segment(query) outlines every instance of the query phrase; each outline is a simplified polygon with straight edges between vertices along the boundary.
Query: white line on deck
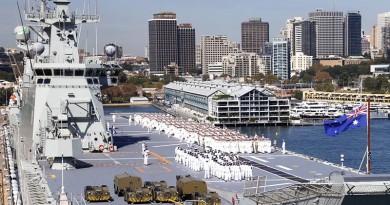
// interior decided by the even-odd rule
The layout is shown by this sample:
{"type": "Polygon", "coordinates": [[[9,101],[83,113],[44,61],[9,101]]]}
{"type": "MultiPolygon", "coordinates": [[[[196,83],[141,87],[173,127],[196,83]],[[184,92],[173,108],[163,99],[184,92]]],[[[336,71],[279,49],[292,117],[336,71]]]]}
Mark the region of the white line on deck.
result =
{"type": "Polygon", "coordinates": [[[265,160],[255,156],[251,156],[249,157],[265,163],[268,163],[270,161],[265,160]]]}
{"type": "Polygon", "coordinates": [[[276,165],[276,166],[285,170],[291,171],[292,169],[289,168],[281,165],[276,165]]]}
{"type": "Polygon", "coordinates": [[[294,183],[280,183],[282,184],[277,184],[262,186],[258,186],[261,187],[272,187],[277,186],[290,185],[294,183]]]}
{"type": "Polygon", "coordinates": [[[108,157],[112,160],[113,160],[115,164],[121,164],[121,163],[112,158],[110,155],[106,154],[103,154],[108,157]]]}
{"type": "Polygon", "coordinates": [[[161,147],[173,146],[187,144],[185,143],[182,143],[178,144],[173,144],[165,145],[161,145],[153,146],[154,148],[161,147]]]}

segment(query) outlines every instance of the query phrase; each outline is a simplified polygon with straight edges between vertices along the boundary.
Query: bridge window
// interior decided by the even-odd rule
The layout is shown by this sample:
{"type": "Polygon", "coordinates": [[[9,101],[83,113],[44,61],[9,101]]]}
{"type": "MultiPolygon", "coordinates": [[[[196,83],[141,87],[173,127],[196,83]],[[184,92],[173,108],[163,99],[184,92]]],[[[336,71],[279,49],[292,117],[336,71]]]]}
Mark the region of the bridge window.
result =
{"type": "Polygon", "coordinates": [[[84,74],[84,70],[77,69],[79,70],[75,70],[75,76],[83,76],[84,74]]]}
{"type": "Polygon", "coordinates": [[[64,70],[60,69],[54,69],[54,76],[63,76],[64,74],[64,70]]]}
{"type": "Polygon", "coordinates": [[[47,76],[52,76],[52,70],[50,69],[43,69],[44,75],[47,76]]]}
{"type": "Polygon", "coordinates": [[[94,78],[96,79],[93,79],[94,84],[99,84],[99,83],[98,79],[94,78]]]}
{"type": "Polygon", "coordinates": [[[35,69],[35,72],[37,76],[43,76],[44,74],[42,69],[35,69]]]}
{"type": "Polygon", "coordinates": [[[70,69],[66,69],[65,72],[65,76],[73,76],[73,70],[70,69]]]}
{"type": "Polygon", "coordinates": [[[88,84],[93,84],[93,83],[92,79],[88,78],[87,81],[88,84]]]}
{"type": "Polygon", "coordinates": [[[42,84],[43,83],[43,79],[37,79],[37,84],[42,84]]]}
{"type": "Polygon", "coordinates": [[[93,71],[95,70],[91,69],[87,69],[86,72],[85,76],[93,76],[93,71]]]}
{"type": "Polygon", "coordinates": [[[44,84],[50,84],[51,80],[52,79],[44,79],[44,84]]]}
{"type": "Polygon", "coordinates": [[[68,93],[68,97],[71,98],[75,98],[75,94],[73,93],[68,93]]]}

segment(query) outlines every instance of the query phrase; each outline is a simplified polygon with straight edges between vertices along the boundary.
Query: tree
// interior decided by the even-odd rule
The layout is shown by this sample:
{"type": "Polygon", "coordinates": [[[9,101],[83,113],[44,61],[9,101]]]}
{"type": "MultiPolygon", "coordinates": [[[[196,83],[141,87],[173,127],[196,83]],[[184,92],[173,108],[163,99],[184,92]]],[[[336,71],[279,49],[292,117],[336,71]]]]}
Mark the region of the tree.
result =
{"type": "Polygon", "coordinates": [[[264,83],[268,84],[272,84],[279,83],[279,78],[278,80],[277,76],[271,74],[267,74],[264,78],[264,83]]]}
{"type": "Polygon", "coordinates": [[[255,75],[250,78],[254,81],[262,81],[265,77],[266,76],[262,73],[259,73],[255,75]]]}
{"type": "Polygon", "coordinates": [[[312,82],[319,83],[328,83],[332,81],[333,80],[331,76],[326,72],[322,71],[318,71],[320,72],[317,72],[315,76],[314,76],[312,80],[314,81],[312,82]]]}
{"type": "Polygon", "coordinates": [[[122,72],[120,72],[118,76],[118,79],[119,83],[127,83],[128,82],[128,78],[127,78],[126,74],[125,74],[122,72]]]}
{"type": "Polygon", "coordinates": [[[210,79],[210,78],[209,74],[203,74],[202,77],[202,81],[209,81],[210,79]]]}

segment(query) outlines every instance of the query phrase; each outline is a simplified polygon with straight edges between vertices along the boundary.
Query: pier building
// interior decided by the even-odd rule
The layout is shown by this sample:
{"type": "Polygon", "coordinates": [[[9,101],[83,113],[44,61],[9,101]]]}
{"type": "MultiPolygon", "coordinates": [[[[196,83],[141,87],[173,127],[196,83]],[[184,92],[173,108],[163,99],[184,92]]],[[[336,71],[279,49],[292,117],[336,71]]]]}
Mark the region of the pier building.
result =
{"type": "Polygon", "coordinates": [[[277,98],[275,94],[269,90],[258,86],[211,81],[209,82],[193,81],[191,82],[174,82],[166,85],[164,91],[166,101],[176,104],[180,104],[183,106],[212,117],[216,123],[227,124],[266,124],[271,123],[288,124],[289,120],[290,101],[287,99],[277,98]]]}

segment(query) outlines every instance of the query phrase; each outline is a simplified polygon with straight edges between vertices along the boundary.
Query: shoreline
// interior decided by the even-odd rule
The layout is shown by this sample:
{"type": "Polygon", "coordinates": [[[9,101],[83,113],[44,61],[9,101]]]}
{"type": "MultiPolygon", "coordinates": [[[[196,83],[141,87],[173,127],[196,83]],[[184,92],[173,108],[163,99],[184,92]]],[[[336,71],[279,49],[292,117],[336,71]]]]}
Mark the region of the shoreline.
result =
{"type": "Polygon", "coordinates": [[[127,106],[142,106],[151,105],[151,102],[143,102],[141,103],[117,103],[103,104],[103,107],[112,107],[127,106]]]}

